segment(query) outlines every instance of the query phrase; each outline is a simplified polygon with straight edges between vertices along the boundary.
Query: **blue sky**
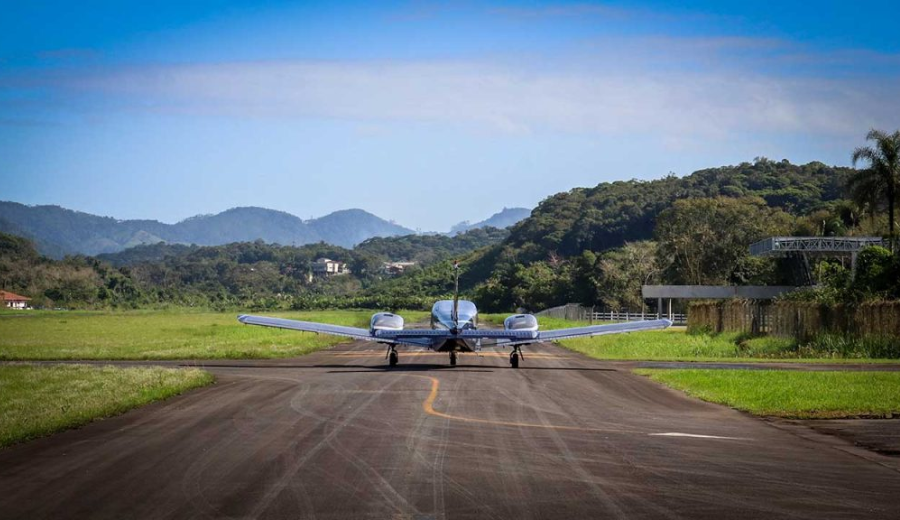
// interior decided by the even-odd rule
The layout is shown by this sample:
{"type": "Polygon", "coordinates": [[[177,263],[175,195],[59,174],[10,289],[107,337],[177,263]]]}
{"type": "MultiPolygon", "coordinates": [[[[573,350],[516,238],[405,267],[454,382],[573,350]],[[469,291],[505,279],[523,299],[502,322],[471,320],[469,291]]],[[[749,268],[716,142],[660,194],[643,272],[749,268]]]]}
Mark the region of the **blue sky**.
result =
{"type": "Polygon", "coordinates": [[[167,222],[247,204],[280,209],[307,218],[357,206],[415,229],[445,230],[460,220],[481,220],[505,206],[533,206],[552,193],[618,179],[647,179],[763,157],[844,165],[869,128],[900,128],[900,49],[895,2],[755,2],[340,2],[5,2],[0,27],[0,199],[33,204],[54,204],[118,218],[151,218],[167,222]]]}

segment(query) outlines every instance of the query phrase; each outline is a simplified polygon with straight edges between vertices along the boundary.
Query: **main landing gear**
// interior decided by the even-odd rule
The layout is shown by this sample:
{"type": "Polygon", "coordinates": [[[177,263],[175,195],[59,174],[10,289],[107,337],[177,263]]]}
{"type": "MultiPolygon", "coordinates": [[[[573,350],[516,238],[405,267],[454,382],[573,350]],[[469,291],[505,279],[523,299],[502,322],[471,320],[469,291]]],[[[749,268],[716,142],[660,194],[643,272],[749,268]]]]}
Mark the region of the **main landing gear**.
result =
{"type": "Polygon", "coordinates": [[[520,356],[524,360],[524,355],[519,347],[513,347],[513,351],[510,355],[510,364],[512,368],[518,368],[520,356]]]}
{"type": "Polygon", "coordinates": [[[389,360],[389,365],[392,367],[397,365],[399,360],[399,357],[397,351],[396,351],[394,346],[391,346],[389,350],[388,356],[389,360]]]}
{"type": "Polygon", "coordinates": [[[452,366],[456,366],[457,362],[457,355],[456,351],[450,351],[450,365],[452,366]]]}

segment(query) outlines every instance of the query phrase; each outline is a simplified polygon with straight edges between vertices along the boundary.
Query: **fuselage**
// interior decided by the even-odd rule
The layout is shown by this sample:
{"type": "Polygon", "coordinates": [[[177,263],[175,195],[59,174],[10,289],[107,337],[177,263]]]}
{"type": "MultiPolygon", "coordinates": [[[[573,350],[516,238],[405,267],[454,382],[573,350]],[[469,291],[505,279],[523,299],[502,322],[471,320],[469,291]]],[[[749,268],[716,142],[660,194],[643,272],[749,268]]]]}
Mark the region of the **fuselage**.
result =
{"type": "MultiPolygon", "coordinates": [[[[473,302],[465,300],[459,300],[454,310],[454,300],[440,300],[433,305],[431,315],[431,328],[449,330],[454,333],[464,330],[472,330],[477,329],[477,308],[473,302]]],[[[432,346],[435,351],[475,351],[476,341],[459,339],[450,339],[432,346]]]]}

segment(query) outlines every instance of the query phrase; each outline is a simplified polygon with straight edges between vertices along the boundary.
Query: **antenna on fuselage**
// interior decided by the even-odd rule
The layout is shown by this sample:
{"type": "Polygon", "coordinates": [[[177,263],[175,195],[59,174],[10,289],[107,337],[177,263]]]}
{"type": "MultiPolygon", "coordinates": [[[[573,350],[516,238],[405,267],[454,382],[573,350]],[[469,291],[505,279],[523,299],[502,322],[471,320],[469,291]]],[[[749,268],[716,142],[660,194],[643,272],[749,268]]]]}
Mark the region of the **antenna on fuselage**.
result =
{"type": "Polygon", "coordinates": [[[455,284],[453,306],[453,311],[452,318],[455,326],[458,330],[459,324],[458,306],[459,302],[459,262],[454,260],[453,267],[455,275],[455,284]]]}

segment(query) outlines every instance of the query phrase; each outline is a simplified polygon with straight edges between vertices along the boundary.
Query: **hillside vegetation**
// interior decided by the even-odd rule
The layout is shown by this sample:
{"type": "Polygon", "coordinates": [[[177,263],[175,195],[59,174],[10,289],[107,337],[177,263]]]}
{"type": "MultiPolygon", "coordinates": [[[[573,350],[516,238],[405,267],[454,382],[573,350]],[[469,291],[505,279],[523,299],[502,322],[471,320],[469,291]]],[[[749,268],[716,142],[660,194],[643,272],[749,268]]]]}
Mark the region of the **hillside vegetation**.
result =
{"type": "Polygon", "coordinates": [[[383,272],[383,262],[409,259],[418,263],[409,270],[412,277],[433,264],[499,242],[508,233],[492,228],[484,228],[453,236],[409,236],[373,239],[352,250],[320,243],[298,247],[272,245],[259,241],[206,247],[163,244],[139,246],[121,252],[97,257],[71,256],[59,261],[40,256],[31,240],[0,233],[0,288],[31,297],[34,306],[74,308],[123,308],[156,307],[169,305],[212,308],[292,309],[366,307],[389,308],[419,308],[431,305],[421,291],[409,290],[389,296],[377,287],[390,279],[383,272]],[[353,274],[325,278],[312,277],[312,265],[318,258],[328,258],[348,264],[353,274]]]}
{"type": "Polygon", "coordinates": [[[795,264],[749,257],[748,244],[770,235],[821,235],[872,234],[884,226],[879,218],[861,218],[854,204],[842,198],[847,178],[856,170],[828,166],[817,162],[801,165],[759,158],[752,163],[702,170],[682,178],[672,175],[652,181],[619,181],[557,194],[541,202],[529,218],[512,227],[510,237],[480,258],[490,258],[488,267],[482,259],[475,262],[478,275],[487,274],[473,294],[485,310],[539,309],[570,302],[613,308],[641,309],[640,285],[651,283],[688,284],[764,284],[799,283],[795,264]]]}
{"type": "MultiPolygon", "coordinates": [[[[221,308],[315,309],[320,308],[426,308],[437,298],[448,296],[453,290],[451,259],[462,262],[461,288],[483,311],[506,312],[520,308],[536,310],[570,302],[608,308],[637,310],[645,306],[639,290],[642,284],[806,284],[799,263],[749,257],[748,245],[770,235],[880,235],[888,226],[878,205],[861,206],[843,198],[847,179],[859,170],[826,166],[817,162],[801,165],[759,158],[752,163],[702,170],[682,178],[671,175],[657,180],[604,182],[592,188],[580,188],[546,198],[528,217],[507,230],[483,228],[452,236],[422,235],[367,239],[352,249],[318,243],[299,247],[270,245],[260,241],[206,247],[162,244],[141,246],[96,258],[72,256],[56,263],[40,256],[30,243],[8,235],[0,239],[0,287],[34,297],[40,304],[79,307],[182,305],[221,308]],[[347,263],[354,274],[310,280],[311,262],[323,256],[347,263]],[[418,262],[399,277],[383,275],[382,263],[401,260],[418,262]]],[[[889,252],[870,264],[879,273],[862,273],[858,280],[879,280],[899,272],[889,252]]],[[[822,261],[813,267],[824,279],[847,280],[846,267],[822,261]]],[[[858,292],[891,297],[893,288],[858,292]]]]}

